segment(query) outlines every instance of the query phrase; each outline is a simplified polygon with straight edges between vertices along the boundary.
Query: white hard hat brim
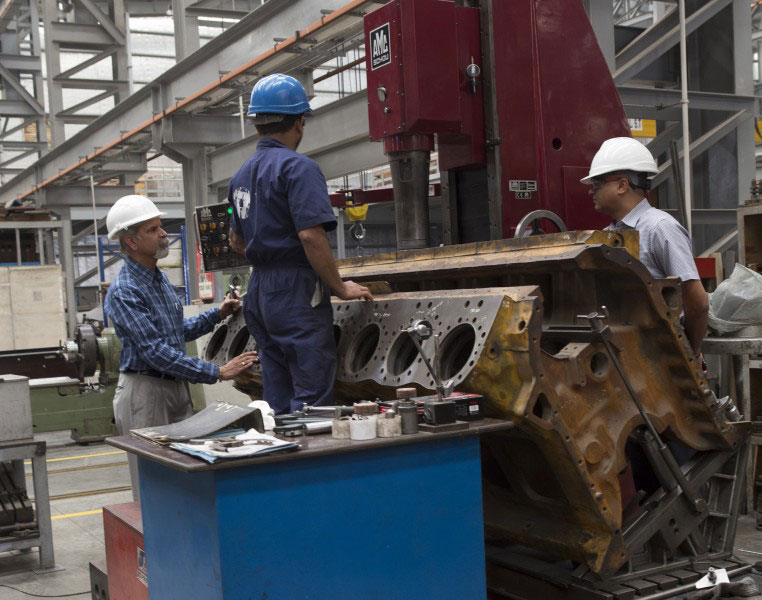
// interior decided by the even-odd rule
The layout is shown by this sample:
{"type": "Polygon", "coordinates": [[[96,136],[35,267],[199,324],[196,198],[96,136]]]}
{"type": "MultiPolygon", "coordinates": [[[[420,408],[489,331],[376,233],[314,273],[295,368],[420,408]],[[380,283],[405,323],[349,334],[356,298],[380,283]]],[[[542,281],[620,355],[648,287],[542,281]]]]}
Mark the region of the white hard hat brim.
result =
{"type": "Polygon", "coordinates": [[[143,215],[137,218],[122,223],[116,228],[108,233],[108,239],[111,241],[115,241],[118,237],[120,232],[127,229],[129,227],[139,224],[157,217],[162,217],[168,214],[157,210],[154,214],[143,215]]]}
{"type": "Polygon", "coordinates": [[[592,185],[592,179],[611,173],[614,173],[626,171],[631,171],[637,173],[646,173],[650,175],[654,175],[658,173],[658,169],[655,169],[649,166],[645,166],[642,168],[624,168],[620,167],[616,168],[612,167],[605,167],[591,170],[587,177],[580,179],[580,183],[588,185],[592,185]]]}

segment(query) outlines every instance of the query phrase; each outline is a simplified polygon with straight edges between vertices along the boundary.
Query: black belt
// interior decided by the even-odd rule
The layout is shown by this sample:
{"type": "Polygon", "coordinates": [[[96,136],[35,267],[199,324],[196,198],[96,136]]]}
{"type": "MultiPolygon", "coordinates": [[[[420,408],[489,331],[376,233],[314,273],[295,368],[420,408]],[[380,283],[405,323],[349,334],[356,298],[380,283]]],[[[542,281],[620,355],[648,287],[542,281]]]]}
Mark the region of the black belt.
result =
{"type": "Polygon", "coordinates": [[[130,369],[126,369],[122,372],[129,374],[137,374],[144,375],[161,379],[170,380],[176,380],[176,377],[172,375],[159,372],[155,370],[151,369],[144,370],[140,371],[130,369]]]}

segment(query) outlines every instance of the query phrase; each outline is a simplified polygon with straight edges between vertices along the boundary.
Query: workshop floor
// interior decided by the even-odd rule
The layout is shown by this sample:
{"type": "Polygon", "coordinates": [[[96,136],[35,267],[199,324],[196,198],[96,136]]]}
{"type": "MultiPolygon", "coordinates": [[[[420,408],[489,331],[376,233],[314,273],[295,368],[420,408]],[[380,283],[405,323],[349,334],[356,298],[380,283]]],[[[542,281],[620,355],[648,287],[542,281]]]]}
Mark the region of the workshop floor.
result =
{"type": "MultiPolygon", "coordinates": [[[[0,553],[0,600],[20,600],[35,597],[68,597],[85,599],[90,597],[89,561],[105,561],[105,552],[101,506],[132,501],[126,454],[106,444],[78,445],[71,441],[67,431],[41,435],[48,443],[48,466],[55,559],[58,570],[42,574],[34,572],[38,567],[37,551],[0,553]]],[[[762,560],[762,532],[756,530],[754,518],[742,517],[739,524],[736,542],[736,554],[752,563],[762,560]]],[[[27,466],[28,475],[31,468],[27,466]]]]}
{"type": "MultiPolygon", "coordinates": [[[[39,435],[48,442],[48,468],[55,560],[58,570],[42,574],[33,571],[39,568],[38,551],[0,553],[0,600],[28,600],[34,597],[53,597],[90,598],[89,561],[105,560],[105,552],[101,506],[132,501],[126,453],[104,444],[79,445],[70,440],[68,431],[39,435]]],[[[31,489],[31,466],[27,465],[27,485],[31,489]]]]}

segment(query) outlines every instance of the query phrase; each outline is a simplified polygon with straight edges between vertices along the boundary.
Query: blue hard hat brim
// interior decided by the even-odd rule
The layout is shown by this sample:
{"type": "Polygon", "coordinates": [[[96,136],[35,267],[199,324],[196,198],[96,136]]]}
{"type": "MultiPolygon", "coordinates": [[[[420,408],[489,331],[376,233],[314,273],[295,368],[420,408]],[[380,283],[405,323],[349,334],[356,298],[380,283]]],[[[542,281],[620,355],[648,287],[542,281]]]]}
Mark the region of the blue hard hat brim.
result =
{"type": "Polygon", "coordinates": [[[313,116],[311,108],[304,111],[289,112],[277,111],[266,111],[262,110],[256,111],[248,111],[247,116],[252,118],[255,123],[263,124],[276,123],[281,121],[290,115],[302,115],[306,117],[311,117],[313,116]],[[262,115],[259,117],[256,115],[262,115]]]}

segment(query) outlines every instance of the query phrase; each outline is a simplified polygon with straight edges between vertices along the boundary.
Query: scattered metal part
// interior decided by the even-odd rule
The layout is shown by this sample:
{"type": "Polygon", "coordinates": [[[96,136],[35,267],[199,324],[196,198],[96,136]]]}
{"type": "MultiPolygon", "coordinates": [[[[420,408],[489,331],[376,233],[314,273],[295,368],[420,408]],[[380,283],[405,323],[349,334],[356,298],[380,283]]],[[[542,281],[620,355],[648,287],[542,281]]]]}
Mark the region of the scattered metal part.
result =
{"type": "Polygon", "coordinates": [[[416,403],[414,401],[404,400],[399,403],[398,409],[401,419],[401,431],[403,435],[418,434],[418,412],[416,403]]]}
{"type": "Polygon", "coordinates": [[[318,434],[331,432],[332,428],[332,420],[324,420],[319,422],[307,423],[304,424],[305,434],[310,435],[314,435],[318,434]]]}
{"type": "Polygon", "coordinates": [[[354,412],[353,406],[314,406],[304,403],[301,411],[306,415],[325,416],[333,414],[335,415],[338,410],[341,416],[351,416],[354,412]]]}
{"type": "Polygon", "coordinates": [[[360,415],[365,416],[374,415],[378,413],[378,405],[373,402],[358,402],[353,405],[353,411],[355,415],[360,415]]]}

